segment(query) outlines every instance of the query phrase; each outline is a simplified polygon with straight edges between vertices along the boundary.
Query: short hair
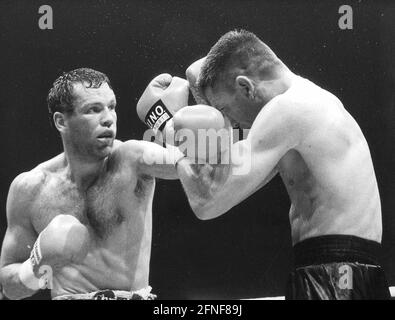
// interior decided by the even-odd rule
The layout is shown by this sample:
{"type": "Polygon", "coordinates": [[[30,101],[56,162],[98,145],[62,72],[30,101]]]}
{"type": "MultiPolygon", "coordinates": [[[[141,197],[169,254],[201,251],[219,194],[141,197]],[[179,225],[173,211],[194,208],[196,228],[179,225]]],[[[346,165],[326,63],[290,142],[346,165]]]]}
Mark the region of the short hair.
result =
{"type": "Polygon", "coordinates": [[[75,97],[73,91],[73,85],[76,83],[81,83],[87,88],[99,88],[103,83],[107,83],[111,89],[111,84],[108,76],[101,72],[88,68],[80,68],[67,72],[65,72],[55,80],[52,87],[49,91],[47,98],[47,102],[51,125],[53,122],[53,114],[56,112],[66,113],[71,114],[75,108],[73,104],[75,97]]]}
{"type": "Polygon", "coordinates": [[[236,67],[239,70],[241,70],[247,74],[253,72],[268,72],[269,69],[277,65],[281,62],[270,48],[257,37],[254,33],[242,29],[228,32],[221,37],[210,50],[203,65],[198,78],[198,86],[201,91],[209,87],[213,88],[219,79],[224,81],[225,87],[233,81],[231,71],[232,67],[236,67]]]}

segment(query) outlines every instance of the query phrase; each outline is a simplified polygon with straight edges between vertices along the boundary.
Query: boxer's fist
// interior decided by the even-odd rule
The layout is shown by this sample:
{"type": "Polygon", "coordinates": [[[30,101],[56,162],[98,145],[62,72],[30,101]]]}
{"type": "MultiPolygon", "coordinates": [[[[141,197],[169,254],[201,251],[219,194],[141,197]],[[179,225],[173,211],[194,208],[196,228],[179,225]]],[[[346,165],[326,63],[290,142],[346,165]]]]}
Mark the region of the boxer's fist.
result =
{"type": "Polygon", "coordinates": [[[195,100],[198,104],[203,104],[208,105],[208,102],[204,96],[204,94],[199,90],[198,83],[200,72],[203,65],[206,59],[206,57],[204,57],[196,61],[189,66],[186,71],[186,77],[189,83],[189,86],[195,100]]]}
{"type": "Polygon", "coordinates": [[[153,129],[155,133],[159,130],[163,130],[166,123],[178,110],[188,105],[189,88],[188,81],[185,80],[178,77],[173,77],[169,74],[161,74],[153,79],[149,84],[142,95],[137,104],[137,112],[139,117],[149,128],[153,129]]]}
{"type": "Polygon", "coordinates": [[[210,129],[217,130],[221,129],[225,127],[225,121],[221,113],[216,109],[207,105],[195,105],[193,106],[188,106],[180,110],[175,114],[173,119],[174,127],[175,131],[185,128],[195,131],[200,129],[205,130],[210,129]]]}
{"type": "Polygon", "coordinates": [[[61,267],[72,262],[79,263],[85,258],[89,250],[90,240],[88,229],[74,217],[70,215],[59,215],[54,218],[40,234],[36,246],[39,248],[41,257],[39,257],[40,265],[49,265],[55,267],[61,267]]]}
{"type": "Polygon", "coordinates": [[[29,258],[20,265],[18,273],[20,282],[30,289],[34,291],[47,288],[52,289],[52,274],[64,266],[71,263],[81,263],[85,258],[88,253],[90,245],[90,236],[87,228],[83,225],[74,217],[70,215],[59,215],[52,219],[45,229],[40,233],[33,247],[29,258]]]}
{"type": "Polygon", "coordinates": [[[217,163],[220,159],[220,154],[224,152],[229,146],[231,142],[230,137],[230,132],[226,127],[225,119],[217,109],[206,105],[196,105],[194,106],[188,106],[178,111],[174,116],[172,120],[172,126],[175,132],[175,138],[182,152],[189,158],[202,163],[208,162],[212,164],[217,163]]]}

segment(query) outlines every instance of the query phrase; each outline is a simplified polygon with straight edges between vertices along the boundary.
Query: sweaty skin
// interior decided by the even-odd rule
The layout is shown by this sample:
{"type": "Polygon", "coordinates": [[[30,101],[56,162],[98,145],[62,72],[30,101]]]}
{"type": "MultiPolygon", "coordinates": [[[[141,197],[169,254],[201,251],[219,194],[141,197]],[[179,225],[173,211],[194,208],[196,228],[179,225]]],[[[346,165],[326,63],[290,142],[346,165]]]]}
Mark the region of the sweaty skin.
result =
{"type": "MultiPolygon", "coordinates": [[[[357,123],[345,109],[337,97],[306,79],[294,75],[290,86],[285,92],[274,97],[262,108],[252,124],[248,137],[232,146],[233,151],[251,147],[251,157],[246,157],[244,161],[251,161],[251,168],[247,174],[237,175],[231,173],[238,165],[225,166],[195,166],[186,158],[178,162],[178,171],[192,208],[197,216],[203,219],[210,219],[222,215],[268,182],[279,172],[292,202],[289,215],[292,232],[293,244],[311,237],[332,234],[347,234],[381,242],[382,231],[380,198],[374,170],[368,145],[357,123]]],[[[219,97],[208,90],[206,96],[211,105],[216,107],[231,118],[237,119],[237,114],[233,113],[219,97]]]]}
{"type": "Polygon", "coordinates": [[[106,167],[100,177],[86,192],[82,192],[69,178],[64,153],[17,177],[13,183],[8,199],[9,207],[13,206],[12,202],[17,201],[23,204],[23,211],[8,213],[12,215],[4,242],[1,266],[17,261],[21,262],[27,258],[38,235],[56,215],[65,214],[74,216],[88,228],[92,240],[88,255],[81,264],[70,264],[55,272],[53,284],[52,297],[65,294],[93,292],[100,289],[137,290],[148,286],[149,267],[152,229],[152,203],[155,185],[155,179],[137,159],[139,152],[149,144],[141,141],[130,141],[123,143],[116,140],[115,147],[107,162],[106,167]]]}
{"type": "Polygon", "coordinates": [[[123,290],[138,290],[148,286],[152,228],[152,204],[155,185],[155,177],[167,179],[177,179],[174,164],[157,164],[145,161],[146,153],[158,156],[166,156],[167,150],[151,142],[132,140],[124,142],[101,136],[102,132],[111,130],[115,136],[116,128],[115,95],[108,85],[104,84],[99,88],[87,89],[79,83],[74,88],[76,103],[74,114],[60,121],[57,128],[61,131],[65,152],[39,165],[31,171],[20,174],[11,184],[7,201],[7,229],[2,248],[0,264],[0,274],[5,294],[11,299],[20,299],[35,293],[21,283],[18,274],[21,264],[28,258],[39,233],[58,215],[72,215],[88,228],[90,239],[89,253],[81,263],[70,263],[53,270],[53,287],[51,291],[52,297],[66,294],[83,293],[106,289],[123,290]]]}

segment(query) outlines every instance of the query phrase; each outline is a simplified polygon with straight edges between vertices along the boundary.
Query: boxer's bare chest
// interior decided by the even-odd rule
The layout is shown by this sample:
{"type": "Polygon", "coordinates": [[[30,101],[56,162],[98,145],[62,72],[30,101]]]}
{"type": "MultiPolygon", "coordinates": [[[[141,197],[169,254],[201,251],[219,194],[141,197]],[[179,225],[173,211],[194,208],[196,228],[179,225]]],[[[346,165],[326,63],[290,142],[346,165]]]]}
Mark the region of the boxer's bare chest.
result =
{"type": "Polygon", "coordinates": [[[140,209],[149,199],[154,183],[153,177],[139,176],[132,170],[119,170],[119,171],[108,173],[102,176],[86,190],[79,189],[76,184],[62,174],[55,173],[48,177],[33,205],[33,224],[37,232],[41,232],[54,217],[60,214],[67,214],[72,215],[79,219],[81,223],[87,225],[98,238],[103,239],[109,236],[122,224],[128,223],[140,213],[140,209]]]}

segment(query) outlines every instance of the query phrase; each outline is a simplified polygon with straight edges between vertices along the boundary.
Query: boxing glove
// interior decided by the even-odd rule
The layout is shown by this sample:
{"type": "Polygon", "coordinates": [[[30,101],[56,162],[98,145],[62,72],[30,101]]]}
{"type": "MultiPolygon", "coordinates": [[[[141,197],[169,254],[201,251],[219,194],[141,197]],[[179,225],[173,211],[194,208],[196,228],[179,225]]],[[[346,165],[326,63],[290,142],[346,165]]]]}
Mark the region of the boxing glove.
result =
{"type": "Polygon", "coordinates": [[[156,133],[163,130],[166,124],[178,110],[188,105],[189,89],[188,81],[185,80],[178,77],[173,77],[169,74],[164,73],[154,78],[149,84],[143,93],[137,104],[137,113],[140,119],[150,128],[156,133]]]}
{"type": "Polygon", "coordinates": [[[225,120],[221,113],[215,108],[205,105],[196,105],[183,108],[176,113],[171,121],[175,132],[175,139],[177,144],[180,149],[188,158],[192,159],[197,163],[203,163],[218,164],[221,159],[221,154],[228,149],[231,142],[230,132],[226,126],[225,120]]]}
{"type": "Polygon", "coordinates": [[[42,289],[40,283],[40,279],[41,274],[40,269],[43,265],[52,272],[70,263],[79,263],[83,261],[89,251],[90,239],[88,229],[74,217],[70,215],[59,215],[52,219],[45,229],[39,235],[34,245],[29,258],[21,266],[19,272],[19,277],[22,283],[27,287],[34,290],[42,289]]]}

